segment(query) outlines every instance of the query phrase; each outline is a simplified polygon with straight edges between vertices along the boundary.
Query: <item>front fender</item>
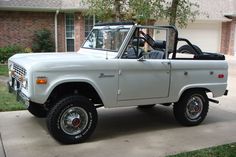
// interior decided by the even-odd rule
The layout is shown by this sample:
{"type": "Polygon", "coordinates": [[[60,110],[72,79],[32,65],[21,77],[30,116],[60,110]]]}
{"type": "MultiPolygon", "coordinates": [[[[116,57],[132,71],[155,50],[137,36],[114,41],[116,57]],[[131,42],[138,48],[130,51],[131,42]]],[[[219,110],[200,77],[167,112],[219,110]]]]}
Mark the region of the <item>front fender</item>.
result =
{"type": "MultiPolygon", "coordinates": [[[[52,80],[54,81],[50,81],[50,77],[48,78],[49,80],[48,85],[35,85],[34,92],[34,94],[32,98],[31,97],[31,101],[42,104],[44,104],[47,100],[54,89],[58,86],[65,83],[76,82],[82,82],[90,84],[96,91],[102,100],[103,102],[104,96],[102,92],[96,83],[92,80],[88,78],[82,78],[84,77],[77,78],[79,77],[74,78],[70,76],[70,78],[67,78],[64,76],[61,77],[57,77],[59,78],[52,80]]],[[[35,80],[34,82],[36,82],[35,80]]]]}

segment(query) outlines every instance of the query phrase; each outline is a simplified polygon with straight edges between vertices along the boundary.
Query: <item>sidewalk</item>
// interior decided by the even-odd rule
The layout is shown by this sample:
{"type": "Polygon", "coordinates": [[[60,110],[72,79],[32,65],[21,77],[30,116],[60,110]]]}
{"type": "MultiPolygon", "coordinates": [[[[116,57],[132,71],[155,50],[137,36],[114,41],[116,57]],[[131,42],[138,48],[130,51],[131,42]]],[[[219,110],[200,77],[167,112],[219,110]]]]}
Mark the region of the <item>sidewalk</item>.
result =
{"type": "Polygon", "coordinates": [[[6,157],[5,152],[5,151],[2,140],[1,133],[0,134],[0,157],[6,157]]]}

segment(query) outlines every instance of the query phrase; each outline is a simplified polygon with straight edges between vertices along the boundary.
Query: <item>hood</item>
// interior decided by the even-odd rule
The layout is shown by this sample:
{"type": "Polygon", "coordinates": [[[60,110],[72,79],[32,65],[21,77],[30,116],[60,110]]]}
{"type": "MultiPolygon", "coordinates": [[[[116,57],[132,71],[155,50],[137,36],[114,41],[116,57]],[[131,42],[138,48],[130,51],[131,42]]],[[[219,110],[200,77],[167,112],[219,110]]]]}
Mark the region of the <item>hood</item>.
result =
{"type": "Polygon", "coordinates": [[[64,65],[71,63],[82,61],[91,60],[104,60],[108,58],[116,58],[114,57],[118,54],[111,52],[107,53],[103,51],[94,50],[82,49],[81,47],[81,50],[77,52],[66,52],[52,53],[31,53],[17,54],[9,58],[9,61],[17,64],[22,66],[27,69],[32,66],[41,63],[52,63],[50,64],[56,63],[60,63],[64,65]]]}

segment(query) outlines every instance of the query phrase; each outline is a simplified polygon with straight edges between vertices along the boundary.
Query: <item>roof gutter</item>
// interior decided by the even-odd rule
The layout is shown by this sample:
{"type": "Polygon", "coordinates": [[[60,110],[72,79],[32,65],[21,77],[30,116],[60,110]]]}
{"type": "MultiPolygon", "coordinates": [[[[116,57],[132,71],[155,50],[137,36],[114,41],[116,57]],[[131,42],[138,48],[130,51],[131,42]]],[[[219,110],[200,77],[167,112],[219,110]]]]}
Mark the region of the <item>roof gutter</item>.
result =
{"type": "Polygon", "coordinates": [[[236,13],[227,13],[229,14],[225,14],[224,16],[229,19],[233,19],[236,18],[236,13]]]}
{"type": "Polygon", "coordinates": [[[55,32],[55,52],[58,52],[58,32],[57,19],[59,12],[59,10],[56,10],[55,17],[54,18],[55,32]]]}
{"type": "Polygon", "coordinates": [[[66,8],[50,7],[26,7],[22,6],[24,7],[20,6],[15,7],[7,6],[0,6],[0,10],[3,11],[25,11],[40,12],[54,12],[58,10],[60,10],[60,12],[76,11],[80,11],[82,12],[88,9],[86,8],[88,7],[76,7],[66,8]]]}

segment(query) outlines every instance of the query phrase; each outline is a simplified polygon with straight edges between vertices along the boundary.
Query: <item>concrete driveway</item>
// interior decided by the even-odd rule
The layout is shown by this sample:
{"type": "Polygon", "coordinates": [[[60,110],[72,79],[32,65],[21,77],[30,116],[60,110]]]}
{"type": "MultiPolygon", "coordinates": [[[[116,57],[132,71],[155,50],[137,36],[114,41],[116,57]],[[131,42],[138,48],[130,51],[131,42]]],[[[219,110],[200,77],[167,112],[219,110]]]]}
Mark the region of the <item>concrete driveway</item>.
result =
{"type": "Polygon", "coordinates": [[[230,64],[229,95],[226,97],[219,98],[221,104],[210,104],[209,112],[207,117],[201,125],[194,127],[182,127],[176,122],[172,113],[172,107],[167,107],[157,106],[152,109],[146,110],[140,110],[134,107],[114,109],[98,109],[99,119],[98,125],[92,137],[85,143],[73,145],[62,145],[56,141],[49,135],[45,125],[45,119],[39,119],[32,116],[26,111],[6,112],[0,113],[0,131],[1,135],[0,150],[0,157],[51,157],[90,157],[94,156],[99,157],[111,156],[116,157],[153,157],[164,156],[181,152],[194,150],[227,143],[236,142],[236,104],[233,102],[236,102],[236,59],[232,57],[228,58],[230,64]]]}

